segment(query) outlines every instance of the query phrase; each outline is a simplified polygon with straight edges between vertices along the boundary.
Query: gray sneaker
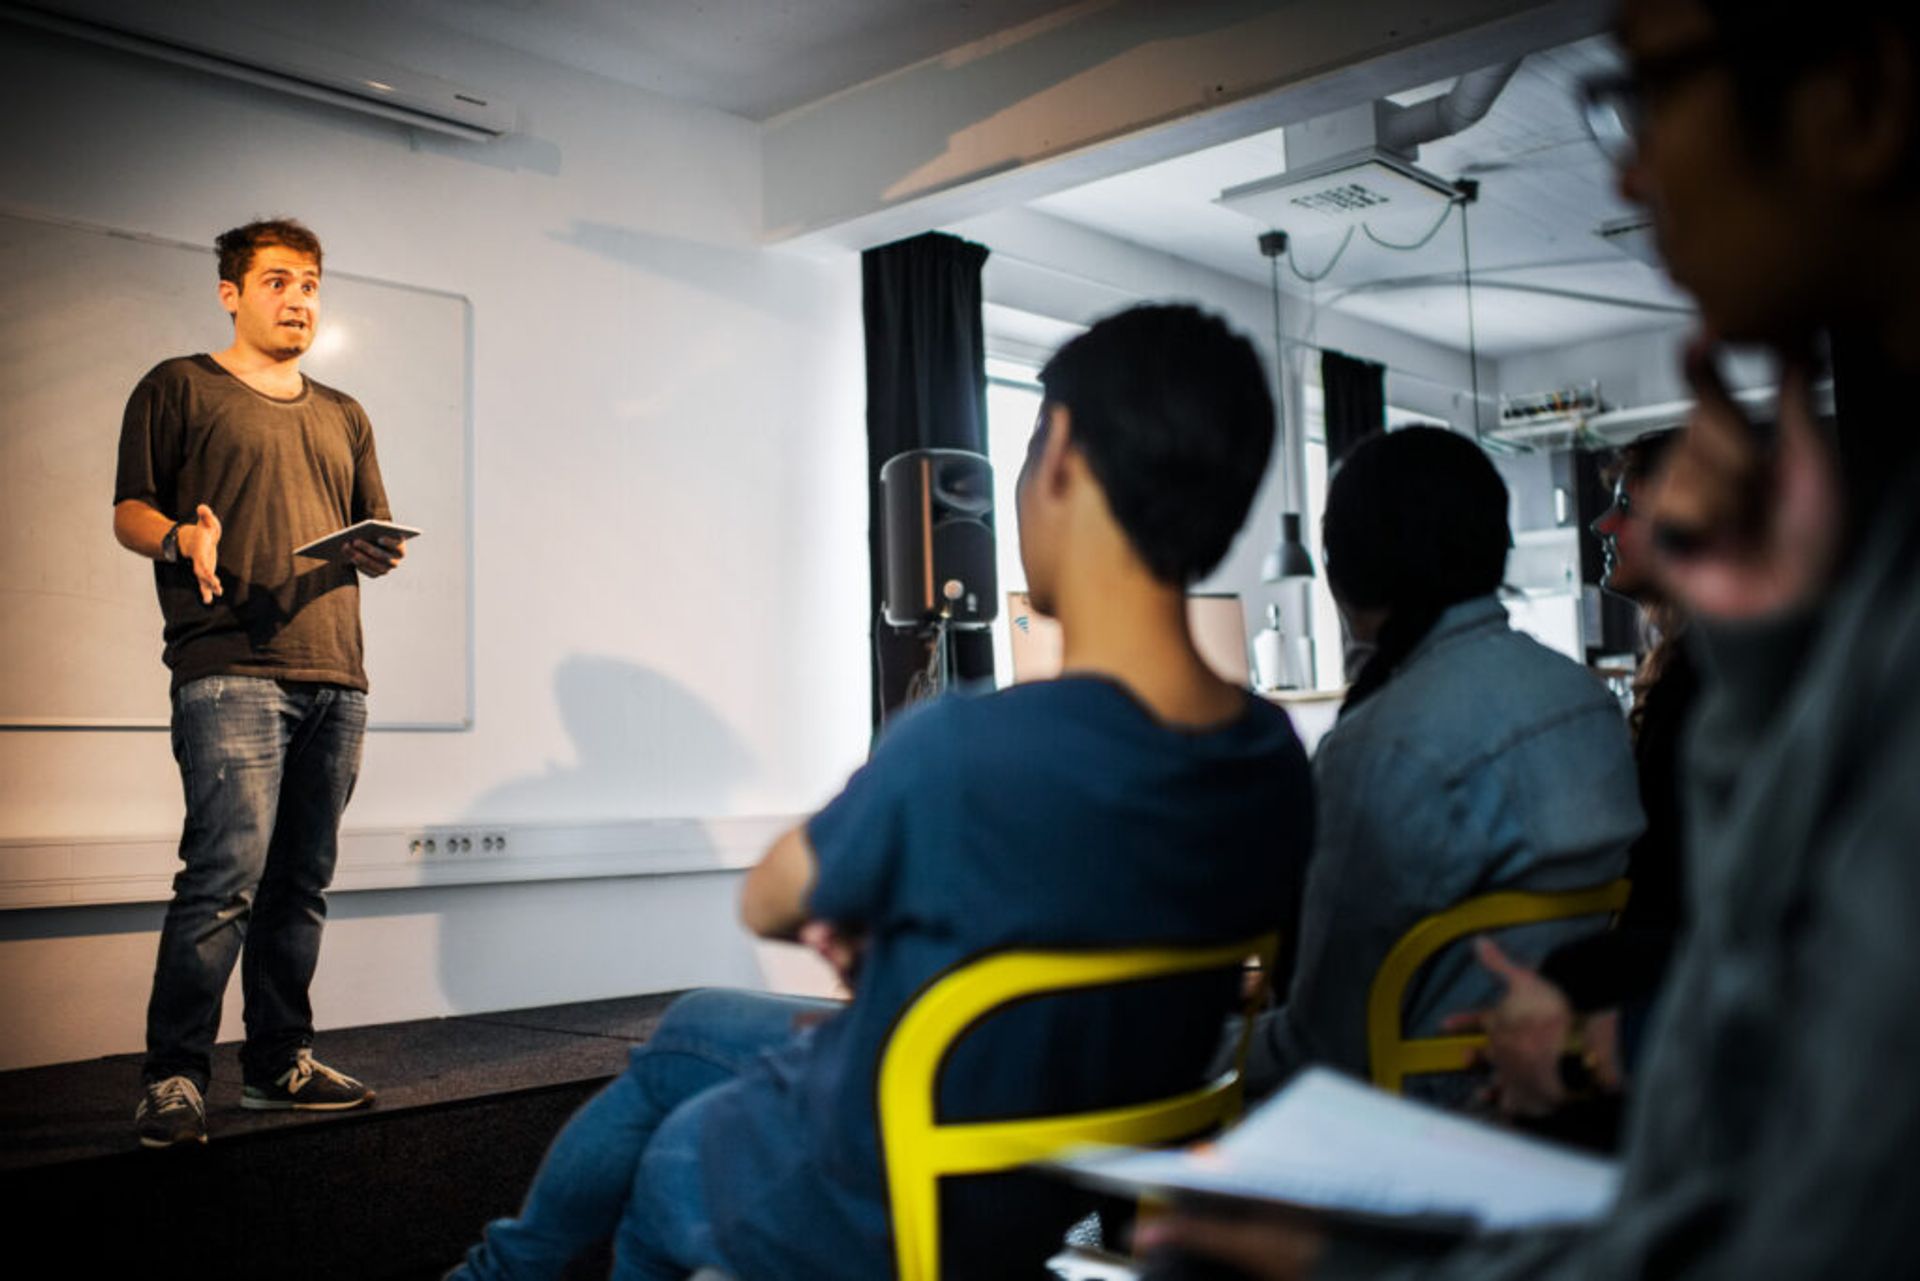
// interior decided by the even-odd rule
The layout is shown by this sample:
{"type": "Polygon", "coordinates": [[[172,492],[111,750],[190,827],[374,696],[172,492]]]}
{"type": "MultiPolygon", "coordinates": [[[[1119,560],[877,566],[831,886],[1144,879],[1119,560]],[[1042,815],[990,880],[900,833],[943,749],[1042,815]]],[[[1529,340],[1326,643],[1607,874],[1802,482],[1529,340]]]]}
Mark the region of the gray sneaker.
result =
{"type": "Polygon", "coordinates": [[[136,1132],[142,1147],[159,1149],[187,1142],[207,1143],[204,1104],[199,1090],[192,1080],[181,1074],[148,1083],[135,1113],[136,1132]]]}
{"type": "Polygon", "coordinates": [[[369,1103],[374,1097],[374,1092],[362,1083],[314,1059],[309,1049],[301,1049],[292,1065],[269,1084],[245,1084],[241,1101],[243,1108],[258,1110],[281,1110],[290,1109],[323,1111],[351,1109],[369,1103]]]}

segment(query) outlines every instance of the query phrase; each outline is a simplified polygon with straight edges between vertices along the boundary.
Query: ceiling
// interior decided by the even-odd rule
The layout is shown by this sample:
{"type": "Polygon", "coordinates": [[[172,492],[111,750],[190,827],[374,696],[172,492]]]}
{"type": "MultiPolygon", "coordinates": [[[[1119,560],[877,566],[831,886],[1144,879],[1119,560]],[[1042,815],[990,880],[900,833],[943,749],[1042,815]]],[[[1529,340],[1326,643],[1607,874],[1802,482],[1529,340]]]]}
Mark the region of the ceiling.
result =
{"type": "MultiPolygon", "coordinates": [[[[1422,146],[1418,164],[1443,178],[1472,177],[1480,182],[1480,199],[1465,210],[1474,281],[1473,326],[1477,349],[1496,357],[1680,322],[1688,302],[1659,271],[1599,239],[1596,227],[1635,212],[1614,190],[1611,168],[1589,137],[1575,101],[1580,78],[1615,64],[1610,44],[1598,37],[1527,56],[1485,118],[1458,135],[1422,146]],[[1573,299],[1565,294],[1589,295],[1639,307],[1573,299]]],[[[1286,150],[1278,129],[1039,199],[1033,209],[1266,286],[1271,268],[1255,245],[1265,226],[1214,202],[1222,190],[1284,171],[1286,150]]],[[[1459,350],[1468,346],[1467,298],[1460,281],[1464,258],[1458,211],[1422,249],[1396,252],[1357,234],[1323,281],[1311,286],[1281,261],[1284,287],[1355,316],[1459,350]]],[[[1302,236],[1296,231],[1292,262],[1301,274],[1319,276],[1340,246],[1339,235],[1302,236]]],[[[1430,216],[1423,225],[1378,228],[1384,239],[1411,244],[1434,224],[1430,216]]],[[[1402,106],[1451,88],[1448,80],[1392,95],[1402,106]]]]}
{"type": "MultiPolygon", "coordinates": [[[[1066,7],[1061,0],[389,0],[393,8],[427,22],[667,95],[761,120],[1066,7]]],[[[1615,192],[1609,167],[1588,136],[1574,101],[1577,84],[1586,74],[1615,65],[1608,42],[1594,38],[1527,56],[1486,117],[1462,133],[1421,147],[1418,164],[1439,176],[1478,178],[1481,198],[1465,211],[1473,270],[1472,333],[1479,351],[1497,357],[1681,322],[1688,303],[1659,271],[1599,239],[1596,227],[1634,212],[1615,192]]],[[[1287,157],[1277,129],[1039,199],[1032,209],[1266,286],[1270,266],[1254,245],[1263,225],[1214,202],[1221,190],[1283,172],[1287,157]]],[[[1424,248],[1396,252],[1357,234],[1325,278],[1312,286],[1282,264],[1285,287],[1324,306],[1456,349],[1468,347],[1468,298],[1462,286],[1461,216],[1457,211],[1424,248]]],[[[1293,266],[1310,275],[1325,270],[1340,242],[1294,233],[1293,266]]],[[[1448,90],[1450,80],[1393,94],[1402,105],[1448,90]]],[[[1377,229],[1384,239],[1411,242],[1427,229],[1397,225],[1377,229]]]]}
{"type": "Polygon", "coordinates": [[[394,0],[394,7],[453,30],[669,96],[761,120],[1068,6],[1061,0],[394,0]]]}

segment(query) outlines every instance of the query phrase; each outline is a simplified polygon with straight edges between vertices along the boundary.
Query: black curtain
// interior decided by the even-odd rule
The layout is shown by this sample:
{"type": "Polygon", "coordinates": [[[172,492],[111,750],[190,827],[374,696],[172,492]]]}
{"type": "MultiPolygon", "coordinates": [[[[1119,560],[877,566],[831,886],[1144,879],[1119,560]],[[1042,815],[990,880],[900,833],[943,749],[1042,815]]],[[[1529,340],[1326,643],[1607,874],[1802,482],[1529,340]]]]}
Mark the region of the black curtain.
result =
{"type": "Polygon", "coordinates": [[[1367,437],[1385,431],[1384,365],[1328,350],[1322,353],[1321,367],[1329,465],[1336,463],[1354,446],[1367,437]]]}
{"type": "MultiPolygon", "coordinates": [[[[872,633],[872,717],[876,729],[902,701],[911,674],[927,664],[928,639],[889,627],[882,618],[883,524],[878,475],[880,467],[895,454],[918,448],[960,448],[986,454],[985,375],[981,272],[989,251],[985,247],[942,233],[930,233],[866,251],[862,257],[867,390],[870,592],[869,622],[872,633]]],[[[955,633],[955,677],[962,680],[993,677],[992,644],[987,631],[955,633]]]]}

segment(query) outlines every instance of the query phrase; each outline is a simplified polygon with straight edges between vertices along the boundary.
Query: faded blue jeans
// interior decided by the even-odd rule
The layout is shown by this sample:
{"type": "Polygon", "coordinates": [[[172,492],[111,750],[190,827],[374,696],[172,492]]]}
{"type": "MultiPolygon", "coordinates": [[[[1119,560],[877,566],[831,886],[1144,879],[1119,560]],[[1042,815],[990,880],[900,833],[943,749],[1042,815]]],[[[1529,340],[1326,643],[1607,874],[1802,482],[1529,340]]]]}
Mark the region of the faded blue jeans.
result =
{"type": "Polygon", "coordinates": [[[313,1039],[309,986],[316,966],[326,909],[324,895],[336,863],[338,823],[357,779],[366,720],[365,694],[333,685],[234,676],[211,676],[188,682],[173,694],[172,745],[184,786],[186,813],[172,893],[161,935],[147,1023],[146,1081],[182,1074],[206,1089],[223,996],[236,959],[241,956],[246,1033],[241,1066],[248,1082],[271,1082],[313,1039]]]}
{"type": "Polygon", "coordinates": [[[791,1042],[811,1014],[842,1008],[838,1003],[717,989],[693,992],[675,1002],[647,1042],[633,1050],[626,1070],[570,1119],[548,1150],[518,1217],[494,1221],[447,1281],[525,1281],[558,1276],[570,1261],[599,1242],[613,1238],[617,1281],[677,1281],[704,1267],[728,1270],[714,1239],[704,1191],[700,1154],[705,1111],[717,1088],[733,1080],[763,1054],[791,1042]]]}

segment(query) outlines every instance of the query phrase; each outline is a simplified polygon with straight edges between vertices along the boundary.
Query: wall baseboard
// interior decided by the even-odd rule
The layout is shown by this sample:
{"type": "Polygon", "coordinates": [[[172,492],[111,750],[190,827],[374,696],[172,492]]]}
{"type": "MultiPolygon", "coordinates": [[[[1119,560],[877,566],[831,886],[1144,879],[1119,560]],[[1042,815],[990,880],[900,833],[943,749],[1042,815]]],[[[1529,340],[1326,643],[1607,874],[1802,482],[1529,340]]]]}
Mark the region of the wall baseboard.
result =
{"type": "MultiPolygon", "coordinates": [[[[752,866],[775,838],[801,818],[791,815],[694,819],[659,819],[575,825],[480,823],[342,831],[333,892],[738,870],[752,866]]],[[[178,862],[176,838],[151,838],[0,841],[0,910],[167,901],[178,862]]]]}

